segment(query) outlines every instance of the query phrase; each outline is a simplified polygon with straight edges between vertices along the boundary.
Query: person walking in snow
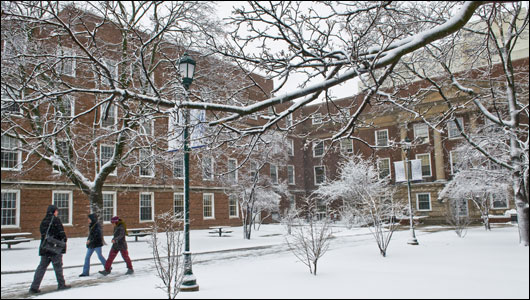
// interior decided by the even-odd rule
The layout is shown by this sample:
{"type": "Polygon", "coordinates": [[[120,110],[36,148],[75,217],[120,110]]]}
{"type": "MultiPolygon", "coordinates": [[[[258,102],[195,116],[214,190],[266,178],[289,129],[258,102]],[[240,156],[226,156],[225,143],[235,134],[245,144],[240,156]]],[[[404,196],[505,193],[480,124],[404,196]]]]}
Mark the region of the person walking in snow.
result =
{"type": "Polygon", "coordinates": [[[102,265],[105,266],[107,260],[102,256],[103,236],[101,226],[98,221],[98,218],[96,214],[88,214],[89,228],[89,232],[86,244],[87,250],[83,270],[79,277],[89,276],[90,264],[90,260],[93,253],[95,251],[102,265]]]}
{"type": "Polygon", "coordinates": [[[114,226],[114,232],[112,242],[112,246],[109,253],[108,258],[105,265],[105,269],[103,271],[99,271],[99,273],[106,276],[111,273],[111,266],[118,252],[120,252],[122,257],[126,263],[128,269],[126,275],[134,274],[134,272],[131,261],[129,257],[127,247],[127,243],[125,237],[127,233],[126,229],[126,225],[124,221],[117,216],[111,217],[111,222],[114,226]]]}
{"type": "MultiPolygon", "coordinates": [[[[63,267],[62,254],[66,253],[66,247],[62,251],[62,253],[56,254],[39,247],[39,255],[41,256],[41,260],[35,272],[33,281],[29,290],[30,293],[41,293],[39,288],[47,268],[51,262],[53,266],[58,284],[58,290],[62,290],[70,288],[70,286],[65,284],[65,281],[63,273],[63,267]]],[[[41,245],[42,247],[46,234],[58,240],[64,241],[66,244],[67,238],[61,220],[57,217],[58,213],[58,208],[54,205],[49,205],[45,216],[40,225],[41,241],[41,245]]]]}

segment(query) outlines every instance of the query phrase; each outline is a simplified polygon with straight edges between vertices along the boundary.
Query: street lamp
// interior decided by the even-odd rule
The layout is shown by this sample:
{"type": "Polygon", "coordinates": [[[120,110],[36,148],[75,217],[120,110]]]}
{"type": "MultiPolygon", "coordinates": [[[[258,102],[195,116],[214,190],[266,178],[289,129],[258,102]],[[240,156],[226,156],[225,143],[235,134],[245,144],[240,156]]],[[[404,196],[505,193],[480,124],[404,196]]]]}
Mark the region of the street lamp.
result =
{"type": "MultiPolygon", "coordinates": [[[[180,291],[198,291],[199,287],[193,274],[190,248],[189,229],[190,224],[189,211],[189,206],[190,202],[189,197],[189,129],[188,130],[190,117],[188,108],[184,112],[184,130],[183,135],[184,167],[184,217],[184,228],[185,234],[183,258],[184,266],[184,273],[183,280],[181,284],[180,291]]],[[[193,80],[196,62],[185,52],[184,56],[180,59],[179,68],[180,73],[185,90],[186,100],[189,100],[188,90],[193,80]]]]}
{"type": "Polygon", "coordinates": [[[407,136],[404,141],[403,148],[406,154],[405,162],[407,170],[407,181],[408,195],[409,209],[410,225],[410,229],[411,237],[408,241],[407,243],[411,245],[417,245],[419,244],[416,238],[415,233],[413,219],[413,213],[411,199],[411,161],[409,160],[409,156],[411,148],[411,141],[407,136]]]}

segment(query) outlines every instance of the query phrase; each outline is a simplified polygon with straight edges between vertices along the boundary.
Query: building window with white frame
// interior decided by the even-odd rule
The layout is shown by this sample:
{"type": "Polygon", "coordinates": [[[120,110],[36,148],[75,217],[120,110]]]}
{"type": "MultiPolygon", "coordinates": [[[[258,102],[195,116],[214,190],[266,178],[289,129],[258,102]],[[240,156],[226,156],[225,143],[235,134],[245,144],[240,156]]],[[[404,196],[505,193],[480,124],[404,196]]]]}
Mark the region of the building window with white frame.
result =
{"type": "Polygon", "coordinates": [[[430,193],[418,193],[417,195],[416,193],[417,203],[417,210],[420,211],[430,211],[431,209],[431,204],[430,193]]]}
{"type": "Polygon", "coordinates": [[[250,174],[251,180],[254,180],[254,177],[258,177],[255,179],[259,178],[258,165],[258,163],[254,161],[251,161],[250,164],[250,174]]]}
{"type": "Polygon", "coordinates": [[[342,139],[340,142],[340,149],[341,153],[346,154],[353,153],[353,140],[351,139],[342,139]]]}
{"type": "Polygon", "coordinates": [[[322,115],[321,113],[314,113],[314,115],[313,113],[311,117],[312,119],[312,125],[315,125],[322,124],[323,120],[322,115]]]}
{"type": "Polygon", "coordinates": [[[320,142],[313,142],[313,157],[322,157],[324,154],[324,142],[322,141],[318,141],[320,142]]]}
{"type": "Polygon", "coordinates": [[[229,218],[235,218],[239,217],[238,208],[238,199],[236,195],[229,195],[229,218]]]}
{"type": "Polygon", "coordinates": [[[325,166],[314,166],[314,179],[315,185],[319,185],[324,183],[326,181],[325,166]]]}
{"type": "Polygon", "coordinates": [[[287,174],[288,184],[291,185],[295,185],[295,167],[292,165],[288,165],[287,168],[287,174]]]}
{"type": "Polygon", "coordinates": [[[459,170],[458,171],[459,159],[459,155],[458,151],[450,151],[450,158],[451,170],[451,174],[456,174],[459,170]]]}
{"type": "Polygon", "coordinates": [[[203,195],[203,218],[206,219],[214,219],[214,194],[210,193],[206,193],[204,194],[203,195]]]}
{"type": "Polygon", "coordinates": [[[146,222],[153,221],[154,215],[154,197],[152,192],[144,192],[140,193],[140,222],[146,222]]]}
{"type": "Polygon", "coordinates": [[[106,128],[111,127],[117,124],[117,109],[116,105],[112,104],[110,106],[107,113],[107,108],[109,104],[110,103],[105,103],[105,104],[100,107],[102,107],[101,112],[101,127],[106,128]],[[105,116],[106,114],[106,118],[105,120],[105,116]]]}
{"type": "Polygon", "coordinates": [[[506,209],[509,207],[508,202],[508,198],[505,193],[492,193],[490,194],[491,208],[494,209],[506,209]]]}
{"type": "Polygon", "coordinates": [[[214,169],[213,166],[213,159],[210,157],[204,156],[202,159],[202,174],[203,180],[209,181],[213,180],[214,169]]]}
{"type": "Polygon", "coordinates": [[[139,173],[140,177],[154,177],[155,174],[154,169],[154,162],[152,157],[153,153],[152,149],[140,149],[139,152],[139,157],[140,171],[139,173]]]}
{"type": "MultiPolygon", "coordinates": [[[[104,164],[105,165],[108,161],[112,159],[114,154],[114,146],[106,145],[100,145],[100,170],[104,164]]],[[[117,167],[108,175],[116,176],[117,174],[117,167]]]]}
{"type": "Polygon", "coordinates": [[[1,193],[2,200],[1,217],[1,228],[18,228],[20,225],[20,190],[2,190],[1,193]]]}
{"type": "Polygon", "coordinates": [[[454,209],[456,210],[457,216],[462,217],[468,216],[468,203],[467,199],[453,199],[450,201],[454,201],[453,204],[454,205],[455,205],[454,209]]]}
{"type": "Polygon", "coordinates": [[[14,138],[10,137],[6,135],[2,135],[1,140],[1,170],[21,170],[21,161],[22,151],[18,150],[20,143],[20,141],[14,138]]]}
{"type": "Polygon", "coordinates": [[[183,155],[181,154],[175,154],[173,162],[173,177],[176,178],[184,178],[184,162],[183,155]]]}
{"type": "Polygon", "coordinates": [[[450,121],[447,124],[448,138],[451,139],[459,138],[461,133],[457,126],[455,122],[459,122],[457,123],[461,126],[462,130],[464,130],[464,126],[463,119],[464,118],[460,117],[450,121]]]}
{"type": "Polygon", "coordinates": [[[237,183],[238,179],[237,160],[235,159],[228,159],[227,167],[228,169],[228,175],[227,173],[230,182],[233,183],[237,183]]]}
{"type": "Polygon", "coordinates": [[[173,203],[174,213],[180,219],[184,219],[184,194],[182,193],[174,193],[174,199],[173,203]]]}
{"type": "Polygon", "coordinates": [[[380,147],[384,147],[388,146],[388,138],[389,138],[387,129],[383,129],[385,130],[379,130],[375,131],[376,145],[376,146],[380,147]]]}
{"type": "MultiPolygon", "coordinates": [[[[54,151],[56,156],[69,163],[70,159],[68,143],[66,140],[54,140],[54,151]]],[[[52,165],[52,173],[56,174],[61,172],[58,165],[54,163],[52,165]]]]}
{"type": "Polygon", "coordinates": [[[108,78],[108,75],[103,71],[102,73],[103,77],[107,78],[107,79],[110,85],[110,81],[114,81],[118,79],[118,63],[114,60],[106,58],[104,58],[103,61],[105,65],[109,71],[111,76],[111,78],[108,78]]]}
{"type": "Polygon", "coordinates": [[[154,119],[142,119],[139,123],[139,134],[141,135],[150,136],[154,136],[154,119]]]}
{"type": "Polygon", "coordinates": [[[58,47],[57,53],[58,59],[56,66],[56,71],[59,75],[76,76],[76,63],[75,54],[74,50],[69,48],[63,47],[58,47]]]}
{"type": "Polygon", "coordinates": [[[294,156],[294,140],[292,139],[287,139],[287,145],[288,155],[290,156],[294,156]]]}
{"type": "Polygon", "coordinates": [[[390,158],[382,158],[377,160],[378,174],[379,172],[379,178],[384,178],[388,176],[390,176],[391,171],[390,166],[390,158]]]}
{"type": "Polygon", "coordinates": [[[429,152],[425,154],[418,154],[416,155],[416,159],[420,159],[421,161],[422,175],[423,177],[427,177],[432,176],[431,165],[431,161],[429,152]]]}
{"type": "Polygon", "coordinates": [[[277,184],[278,182],[278,167],[276,165],[270,164],[270,175],[271,181],[273,184],[277,184]]]}
{"type": "Polygon", "coordinates": [[[53,191],[52,194],[53,197],[52,202],[53,205],[57,206],[58,210],[58,217],[64,225],[72,225],[72,206],[73,202],[72,195],[72,191],[53,191]]]}
{"type": "Polygon", "coordinates": [[[110,223],[112,217],[117,215],[117,201],[116,192],[112,191],[104,191],[103,193],[102,191],[103,203],[103,208],[102,212],[103,222],[106,223],[110,223]]]}
{"type": "Polygon", "coordinates": [[[75,100],[72,96],[68,95],[64,95],[60,97],[57,97],[55,109],[55,113],[58,118],[63,119],[66,121],[71,120],[69,119],[75,115],[75,100]]]}
{"type": "Polygon", "coordinates": [[[291,209],[295,209],[296,207],[296,200],[295,195],[289,194],[289,208],[291,209]]]}
{"type": "Polygon", "coordinates": [[[414,139],[418,141],[419,141],[420,144],[429,143],[429,128],[427,124],[422,123],[418,123],[413,125],[414,135],[414,139]]]}

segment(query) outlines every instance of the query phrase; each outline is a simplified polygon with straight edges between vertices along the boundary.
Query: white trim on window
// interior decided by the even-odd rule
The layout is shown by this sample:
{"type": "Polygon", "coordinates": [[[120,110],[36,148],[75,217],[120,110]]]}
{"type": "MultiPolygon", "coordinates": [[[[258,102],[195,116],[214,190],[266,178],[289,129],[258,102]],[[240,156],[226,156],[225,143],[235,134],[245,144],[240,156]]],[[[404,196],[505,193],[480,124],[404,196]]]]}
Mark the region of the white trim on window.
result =
{"type": "Polygon", "coordinates": [[[274,184],[278,184],[278,166],[273,164],[270,164],[270,174],[271,182],[274,184]],[[274,173],[273,171],[274,169],[274,173]]]}
{"type": "MultiPolygon", "coordinates": [[[[422,159],[420,158],[426,156],[428,157],[429,167],[429,173],[428,175],[424,175],[423,172],[423,167],[424,165],[422,163],[422,177],[432,177],[432,165],[430,153],[422,153],[420,154],[416,154],[416,159],[422,159]]],[[[423,163],[423,160],[422,161],[423,163]]]]}
{"type": "Polygon", "coordinates": [[[174,194],[173,192],[173,213],[176,214],[176,209],[177,207],[181,208],[182,212],[181,218],[178,219],[184,219],[185,209],[184,193],[179,193],[175,192],[174,194]],[[177,206],[177,196],[181,196],[181,200],[178,201],[182,201],[182,207],[177,206]]]}
{"type": "Polygon", "coordinates": [[[490,203],[490,208],[493,210],[504,210],[509,208],[509,197],[504,193],[490,193],[489,197],[490,203]],[[503,207],[494,207],[495,197],[500,195],[503,197],[504,201],[503,201],[506,205],[503,207]]]}
{"type": "Polygon", "coordinates": [[[383,178],[386,177],[391,176],[391,162],[390,158],[381,158],[377,159],[377,166],[378,174],[379,178],[383,178]],[[382,176],[381,162],[383,161],[387,161],[388,169],[388,174],[382,176]]]}
{"type": "Polygon", "coordinates": [[[155,176],[155,165],[153,160],[151,160],[151,157],[153,157],[153,150],[148,148],[142,148],[140,149],[139,150],[139,177],[146,178],[154,178],[155,176]],[[146,151],[148,151],[147,156],[148,156],[147,161],[150,162],[146,165],[144,165],[143,161],[147,159],[141,157],[146,155],[146,151]],[[143,155],[141,154],[144,153],[143,155]]]}
{"type": "Polygon", "coordinates": [[[215,219],[215,203],[214,194],[212,193],[203,193],[203,219],[207,220],[208,219],[215,219]],[[206,196],[210,197],[211,205],[211,216],[205,216],[205,198],[206,196]]]}
{"type": "Polygon", "coordinates": [[[417,211],[432,211],[432,205],[430,193],[417,193],[416,196],[416,205],[417,211]],[[419,199],[420,195],[423,196],[427,195],[426,196],[428,197],[428,201],[429,207],[428,209],[420,209],[420,201],[419,199]]]}
{"type": "Polygon", "coordinates": [[[312,121],[312,125],[315,125],[322,124],[323,120],[322,118],[322,114],[320,113],[315,113],[311,115],[312,121]]]}
{"type": "Polygon", "coordinates": [[[420,144],[429,143],[430,140],[429,135],[429,128],[427,124],[421,123],[417,123],[413,125],[414,137],[415,140],[420,139],[421,139],[420,144]]]}
{"type": "Polygon", "coordinates": [[[453,153],[456,157],[456,160],[458,160],[458,151],[454,150],[453,150],[449,152],[450,159],[451,175],[453,175],[457,173],[455,172],[459,170],[455,170],[454,165],[454,164],[458,162],[459,161],[455,161],[454,163],[453,153]]]}
{"type": "Polygon", "coordinates": [[[63,222],[63,225],[71,226],[72,225],[73,215],[72,216],[73,208],[73,192],[70,190],[53,190],[52,193],[52,204],[57,206],[59,208],[63,208],[55,204],[55,195],[58,194],[68,194],[68,222],[63,222]]]}
{"type": "Polygon", "coordinates": [[[295,185],[296,180],[295,177],[295,169],[294,165],[287,165],[287,173],[288,185],[295,185]],[[291,176],[290,177],[290,172],[292,172],[292,176],[291,176]],[[292,177],[292,182],[290,179],[291,179],[291,178],[292,177]]]}
{"type": "MultiPolygon", "coordinates": [[[[102,211],[101,217],[104,224],[110,224],[110,218],[117,215],[117,192],[115,191],[102,191],[102,195],[112,195],[112,213],[108,221],[105,221],[104,216],[104,211],[102,211]]],[[[103,210],[105,207],[106,206],[103,206],[103,210]]]]}
{"type": "Polygon", "coordinates": [[[344,154],[344,153],[348,154],[349,153],[353,153],[353,140],[348,138],[349,139],[342,139],[340,142],[340,152],[344,154]]]}
{"type": "MultiPolygon", "coordinates": [[[[15,210],[14,214],[15,220],[15,224],[11,225],[4,225],[2,220],[2,223],[1,228],[4,229],[11,229],[20,228],[20,190],[8,189],[3,189],[1,190],[2,200],[2,204],[4,204],[3,198],[5,193],[6,194],[15,194],[15,210]]],[[[2,207],[2,218],[4,215],[4,210],[9,209],[7,208],[2,207]]]]}
{"type": "Polygon", "coordinates": [[[318,165],[320,166],[314,166],[313,171],[314,169],[314,184],[317,186],[322,184],[326,182],[326,166],[322,165],[318,165]],[[323,170],[323,177],[324,177],[322,182],[318,183],[317,182],[317,168],[322,168],[323,170]]]}
{"type": "Polygon", "coordinates": [[[228,210],[229,218],[239,218],[239,200],[237,196],[232,194],[233,195],[229,195],[228,204],[228,210]],[[235,206],[235,215],[232,215],[231,212],[231,208],[233,208],[235,206]],[[230,202],[233,201],[234,201],[235,199],[235,205],[234,205],[230,202]]]}
{"type": "Polygon", "coordinates": [[[214,180],[214,161],[212,157],[208,156],[203,156],[201,164],[202,168],[202,180],[205,181],[210,181],[214,180]],[[207,164],[208,160],[210,161],[210,165],[208,166],[207,164]],[[208,175],[206,172],[207,170],[209,173],[208,175]]]}
{"type": "Polygon", "coordinates": [[[287,139],[288,151],[288,155],[290,156],[294,156],[294,140],[292,139],[287,139]]]}
{"type": "Polygon", "coordinates": [[[325,146],[324,141],[319,141],[317,142],[313,142],[313,148],[312,146],[313,152],[313,157],[322,157],[324,154],[325,150],[325,146]],[[318,146],[319,150],[318,148],[319,152],[321,147],[322,149],[320,154],[318,154],[316,153],[317,148],[318,146]]]}
{"type": "Polygon", "coordinates": [[[155,210],[154,203],[154,193],[152,192],[140,192],[139,195],[139,223],[152,222],[153,222],[154,218],[154,208],[155,210]],[[146,219],[142,220],[142,195],[149,195],[150,197],[151,219],[146,219]]]}
{"type": "Polygon", "coordinates": [[[389,142],[389,136],[388,129],[385,129],[381,130],[376,130],[374,134],[375,134],[375,136],[376,146],[383,147],[384,147],[388,146],[389,142]],[[379,137],[378,133],[382,133],[385,132],[385,139],[387,140],[380,140],[380,135],[379,137]]]}
{"type": "Polygon", "coordinates": [[[100,127],[103,128],[107,128],[115,126],[118,122],[118,108],[115,104],[111,104],[111,107],[109,111],[109,115],[108,115],[106,120],[103,119],[105,113],[108,105],[109,105],[108,102],[101,106],[100,119],[100,127]],[[108,121],[113,121],[112,123],[108,121]]]}
{"type": "MultiPolygon", "coordinates": [[[[103,152],[102,147],[105,147],[112,148],[112,153],[114,153],[114,145],[101,144],[100,147],[100,152],[99,167],[100,171],[102,167],[103,152]]],[[[116,167],[110,174],[109,172],[109,176],[117,176],[117,165],[116,167]]],[[[103,164],[105,163],[113,157],[111,156],[108,160],[103,163],[103,164]]]]}
{"type": "Polygon", "coordinates": [[[232,183],[237,183],[238,181],[238,173],[237,166],[238,164],[237,159],[229,158],[227,164],[227,171],[231,172],[227,175],[230,176],[230,181],[231,179],[232,183]],[[232,162],[232,167],[231,165],[232,162]]]}
{"type": "Polygon", "coordinates": [[[461,126],[463,130],[464,133],[465,131],[465,129],[463,119],[462,117],[458,117],[454,120],[452,120],[447,123],[447,134],[449,139],[456,139],[461,138],[461,135],[459,130],[455,123],[455,121],[458,121],[461,126]]]}
{"type": "Polygon", "coordinates": [[[17,161],[16,165],[12,168],[2,166],[4,165],[3,160],[1,170],[18,171],[22,170],[22,151],[20,150],[6,150],[9,149],[15,149],[19,147],[20,147],[20,141],[17,139],[10,137],[6,135],[4,135],[0,138],[2,138],[2,148],[5,148],[1,150],[2,154],[2,161],[5,155],[9,153],[16,153],[17,157],[16,159],[17,161]],[[16,145],[12,145],[13,142],[16,145]],[[8,143],[10,145],[5,145],[8,143]]]}

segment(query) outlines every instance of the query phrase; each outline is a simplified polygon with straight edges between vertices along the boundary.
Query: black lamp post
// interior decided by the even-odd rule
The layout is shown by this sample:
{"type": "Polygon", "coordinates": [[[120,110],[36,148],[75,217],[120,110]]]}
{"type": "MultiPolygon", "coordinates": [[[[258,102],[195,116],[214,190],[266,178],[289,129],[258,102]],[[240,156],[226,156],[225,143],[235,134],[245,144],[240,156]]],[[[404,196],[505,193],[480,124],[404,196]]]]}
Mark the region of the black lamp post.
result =
{"type": "MultiPolygon", "coordinates": [[[[190,211],[189,206],[190,202],[189,197],[189,153],[190,149],[189,144],[189,121],[190,117],[188,108],[184,113],[184,121],[185,123],[183,135],[184,167],[184,230],[185,234],[183,258],[184,268],[184,273],[183,280],[181,284],[180,291],[198,291],[199,287],[193,274],[190,248],[189,229],[190,224],[189,211],[190,211]]],[[[185,52],[184,55],[180,60],[179,65],[179,69],[186,95],[186,100],[189,100],[188,90],[193,80],[196,62],[185,52]]]]}
{"type": "Polygon", "coordinates": [[[419,244],[416,238],[415,233],[413,219],[413,213],[411,199],[411,161],[409,160],[409,156],[411,148],[411,141],[407,136],[404,141],[403,148],[406,154],[405,165],[406,163],[407,173],[407,178],[408,198],[409,206],[410,226],[410,230],[411,236],[407,243],[411,245],[417,245],[419,244]]]}

